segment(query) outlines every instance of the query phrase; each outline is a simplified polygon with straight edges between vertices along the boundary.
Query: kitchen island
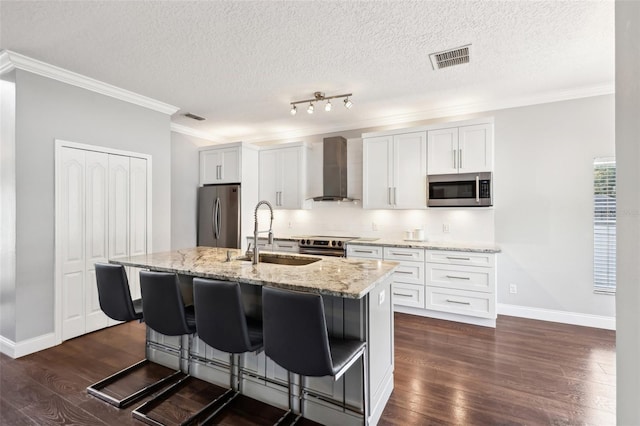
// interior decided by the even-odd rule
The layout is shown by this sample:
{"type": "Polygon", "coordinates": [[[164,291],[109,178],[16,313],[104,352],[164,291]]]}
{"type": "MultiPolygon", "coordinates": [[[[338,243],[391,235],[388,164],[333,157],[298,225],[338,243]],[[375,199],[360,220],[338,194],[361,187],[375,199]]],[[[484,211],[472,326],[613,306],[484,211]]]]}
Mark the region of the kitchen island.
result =
{"type": "MultiPolygon", "coordinates": [[[[187,249],[112,259],[112,263],[158,271],[178,273],[185,303],[192,303],[192,278],[199,277],[240,282],[247,314],[257,318],[261,317],[261,289],[263,285],[293,290],[323,294],[328,332],[335,337],[356,338],[367,342],[369,359],[368,385],[369,413],[368,424],[376,424],[393,389],[393,321],[391,277],[398,263],[384,261],[297,255],[281,253],[274,256],[278,261],[289,258],[293,261],[304,259],[314,262],[304,265],[261,263],[254,265],[248,260],[243,260],[243,253],[236,249],[198,247],[187,249]]],[[[326,424],[362,424],[362,417],[357,413],[361,407],[362,377],[361,368],[353,367],[340,380],[334,381],[331,377],[307,378],[305,384],[323,397],[305,399],[305,417],[326,424]],[[344,411],[336,403],[344,403],[353,409],[344,411]]],[[[243,377],[243,394],[282,408],[287,408],[287,372],[261,353],[257,354],[244,354],[241,360],[247,373],[243,377]]],[[[148,340],[155,344],[146,346],[148,359],[176,369],[179,363],[177,356],[154,348],[158,345],[174,348],[178,347],[180,338],[163,336],[148,329],[148,340]]],[[[191,361],[190,370],[195,377],[223,386],[229,383],[228,370],[205,362],[191,361]]],[[[191,352],[200,358],[228,362],[228,354],[213,349],[196,338],[192,342],[191,352]]],[[[294,386],[295,393],[300,390],[294,386]]]]}

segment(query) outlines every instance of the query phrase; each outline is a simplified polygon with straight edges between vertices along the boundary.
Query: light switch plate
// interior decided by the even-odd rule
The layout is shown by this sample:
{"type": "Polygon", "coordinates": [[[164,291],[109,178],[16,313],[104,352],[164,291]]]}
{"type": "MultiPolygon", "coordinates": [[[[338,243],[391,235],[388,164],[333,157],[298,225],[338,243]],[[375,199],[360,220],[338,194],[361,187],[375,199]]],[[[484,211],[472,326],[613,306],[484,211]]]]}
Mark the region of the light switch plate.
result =
{"type": "Polygon", "coordinates": [[[384,290],[379,293],[379,305],[382,305],[384,303],[385,299],[385,290],[384,290]]]}

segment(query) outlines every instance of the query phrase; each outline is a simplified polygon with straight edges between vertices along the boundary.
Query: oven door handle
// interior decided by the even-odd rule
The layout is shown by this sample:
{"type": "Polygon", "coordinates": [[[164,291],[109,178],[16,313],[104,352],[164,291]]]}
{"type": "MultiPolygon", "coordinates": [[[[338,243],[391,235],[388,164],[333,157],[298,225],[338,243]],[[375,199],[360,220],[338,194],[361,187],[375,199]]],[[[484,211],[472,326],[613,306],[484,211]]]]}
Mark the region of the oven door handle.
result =
{"type": "Polygon", "coordinates": [[[323,249],[303,248],[301,247],[299,251],[300,254],[315,255],[327,256],[340,257],[345,257],[345,253],[344,250],[338,249],[323,249]]]}

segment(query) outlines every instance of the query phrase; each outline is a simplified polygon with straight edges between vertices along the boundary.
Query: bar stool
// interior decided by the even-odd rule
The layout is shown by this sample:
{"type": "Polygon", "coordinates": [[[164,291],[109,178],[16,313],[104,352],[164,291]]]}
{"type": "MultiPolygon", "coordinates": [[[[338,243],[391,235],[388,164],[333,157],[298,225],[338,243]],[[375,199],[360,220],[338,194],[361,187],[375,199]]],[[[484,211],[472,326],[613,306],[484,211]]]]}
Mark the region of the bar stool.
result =
{"type": "MultiPolygon", "coordinates": [[[[187,373],[184,377],[132,411],[133,417],[148,424],[157,425],[161,423],[147,416],[150,411],[178,390],[190,378],[189,371],[188,355],[190,351],[192,334],[196,332],[195,318],[193,306],[185,307],[180,290],[179,280],[175,273],[169,273],[145,271],[140,271],[140,282],[142,297],[142,305],[145,321],[150,328],[159,333],[168,336],[189,336],[189,343],[187,349],[187,373]]],[[[181,337],[178,352],[180,368],[184,359],[182,337],[181,337]]],[[[158,345],[152,345],[158,349],[174,353],[176,350],[169,350],[158,345]]]]}
{"type": "MultiPolygon", "coordinates": [[[[118,321],[143,320],[142,303],[140,299],[132,300],[125,269],[122,265],[95,263],[96,277],[100,307],[107,316],[118,321]]],[[[174,379],[180,372],[175,372],[150,385],[144,387],[121,399],[118,399],[100,390],[113,383],[151,362],[145,358],[137,363],[130,366],[86,388],[88,393],[119,408],[124,407],[158,389],[174,379]]]]}
{"type": "MultiPolygon", "coordinates": [[[[234,393],[219,408],[205,419],[203,424],[207,424],[225,407],[241,393],[242,379],[243,370],[239,361],[240,354],[248,352],[258,352],[262,350],[263,340],[262,323],[249,317],[245,314],[239,282],[222,281],[198,278],[194,278],[193,283],[195,314],[199,338],[208,345],[216,349],[230,354],[229,368],[230,378],[230,388],[220,397],[210,403],[199,412],[203,413],[208,410],[229,394],[234,393]],[[238,358],[238,372],[236,378],[235,387],[233,382],[236,354],[238,358]]],[[[211,360],[205,360],[194,357],[198,361],[219,365],[219,363],[211,360]]]]}
{"type": "MultiPolygon", "coordinates": [[[[368,424],[368,408],[367,379],[368,367],[366,342],[353,339],[339,339],[328,336],[322,295],[298,292],[268,287],[262,287],[264,346],[266,355],[289,372],[301,375],[299,396],[300,413],[293,422],[304,416],[304,394],[315,395],[310,390],[304,389],[302,376],[320,377],[325,376],[332,376],[336,381],[362,356],[363,391],[362,412],[364,424],[368,424]]],[[[289,409],[283,418],[293,412],[291,397],[291,379],[288,383],[289,401],[289,409]]],[[[346,405],[342,404],[344,410],[346,405]]]]}

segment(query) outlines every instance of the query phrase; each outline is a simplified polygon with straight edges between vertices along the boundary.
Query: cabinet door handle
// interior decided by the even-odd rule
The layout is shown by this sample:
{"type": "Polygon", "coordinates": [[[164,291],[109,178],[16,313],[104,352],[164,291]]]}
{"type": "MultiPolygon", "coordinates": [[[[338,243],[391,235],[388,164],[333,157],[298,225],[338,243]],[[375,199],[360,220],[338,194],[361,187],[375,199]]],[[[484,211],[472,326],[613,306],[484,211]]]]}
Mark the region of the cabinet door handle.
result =
{"type": "Polygon", "coordinates": [[[397,274],[406,274],[410,275],[414,274],[412,272],[404,271],[402,271],[398,270],[394,272],[397,274]]]}
{"type": "Polygon", "coordinates": [[[374,251],[366,250],[360,250],[354,249],[353,251],[357,253],[367,253],[372,254],[373,252],[374,251]]]}
{"type": "Polygon", "coordinates": [[[394,297],[395,296],[399,296],[403,297],[412,298],[413,296],[414,295],[409,294],[393,292],[394,297]]]}
{"type": "Polygon", "coordinates": [[[463,260],[470,261],[471,259],[467,257],[460,257],[446,256],[447,259],[454,260],[463,260]]]}
{"type": "Polygon", "coordinates": [[[466,280],[470,280],[470,277],[462,277],[458,276],[446,275],[447,278],[452,279],[466,280]]]}
{"type": "Polygon", "coordinates": [[[476,195],[476,203],[478,203],[480,202],[479,189],[479,175],[476,175],[476,191],[475,189],[476,195]]]}
{"type": "Polygon", "coordinates": [[[388,204],[391,205],[392,205],[392,199],[391,192],[392,188],[390,187],[388,187],[388,204]]]}
{"type": "Polygon", "coordinates": [[[452,152],[453,156],[452,154],[453,160],[453,167],[454,169],[458,168],[456,166],[456,156],[457,150],[453,149],[452,152]]]}
{"type": "Polygon", "coordinates": [[[458,301],[456,300],[446,299],[446,302],[451,303],[459,304],[464,305],[471,305],[471,303],[469,302],[458,301]]]}
{"type": "Polygon", "coordinates": [[[223,174],[223,165],[218,166],[220,167],[220,180],[223,180],[224,179],[223,174]]]}
{"type": "Polygon", "coordinates": [[[392,255],[405,256],[413,256],[413,254],[409,253],[405,253],[391,252],[392,255]]]}
{"type": "Polygon", "coordinates": [[[459,151],[459,156],[458,154],[459,160],[459,168],[462,169],[463,167],[463,163],[462,148],[460,148],[459,151]]]}
{"type": "Polygon", "coordinates": [[[279,244],[279,247],[286,248],[291,248],[295,247],[293,245],[289,245],[279,244]]]}
{"type": "Polygon", "coordinates": [[[397,205],[397,188],[395,187],[393,187],[393,204],[396,205],[397,205]]]}

